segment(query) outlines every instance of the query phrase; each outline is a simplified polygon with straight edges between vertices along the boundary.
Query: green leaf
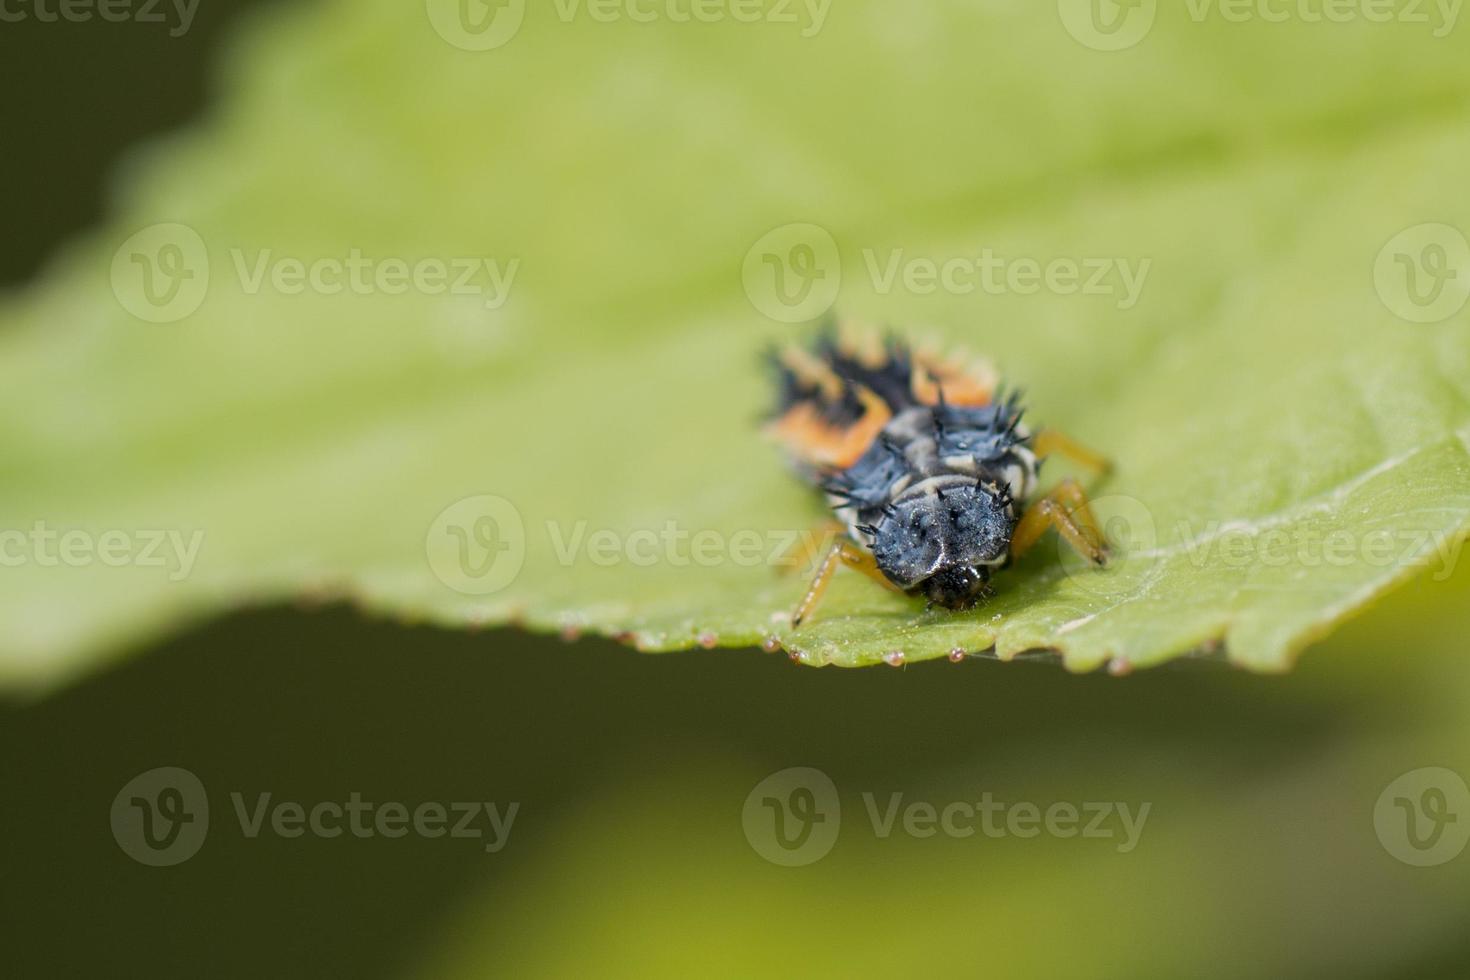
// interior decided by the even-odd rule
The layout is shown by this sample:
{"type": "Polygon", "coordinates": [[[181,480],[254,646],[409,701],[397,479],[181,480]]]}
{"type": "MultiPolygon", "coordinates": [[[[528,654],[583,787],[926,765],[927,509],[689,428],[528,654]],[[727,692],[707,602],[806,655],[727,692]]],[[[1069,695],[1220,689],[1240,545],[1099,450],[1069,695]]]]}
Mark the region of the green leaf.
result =
{"type": "Polygon", "coordinates": [[[5,527],[0,678],[53,683],[164,629],[241,604],[344,595],[376,612],[457,627],[505,623],[623,635],[649,651],[778,641],[809,664],[916,661],[964,651],[1058,649],[1071,669],[1142,666],[1213,645],[1252,669],[1282,669],[1304,644],[1425,566],[1446,572],[1470,523],[1470,263],[1452,236],[1470,228],[1468,69],[1461,47],[1417,24],[1239,24],[1167,11],[1134,48],[1102,53],[1077,42],[1046,5],[844,3],[821,24],[609,22],[531,4],[519,34],[494,51],[459,50],[434,31],[422,5],[342,1],[260,19],[228,59],[226,92],[208,125],[141,155],[122,182],[114,216],[0,311],[0,505],[5,527]],[[782,622],[806,583],[771,567],[779,544],[820,520],[821,508],[756,433],[768,395],[757,351],[800,330],[772,319],[770,270],[752,245],[791,224],[817,226],[835,243],[840,270],[805,230],[827,279],[801,314],[820,312],[831,284],[846,315],[911,327],[988,353],[1029,395],[1033,418],[1095,444],[1118,464],[1096,492],[1120,553],[1109,571],[1078,570],[1050,545],[997,580],[998,598],[969,613],[928,612],[853,575],[836,584],[818,619],[794,635],[782,622]],[[955,288],[884,278],[896,249],[903,260],[1003,260],[1016,279],[955,288]],[[433,281],[398,289],[400,271],[484,257],[510,286],[504,304],[433,281]],[[303,287],[292,260],[337,282],[365,263],[365,283],[303,287]],[[1025,263],[1062,272],[1077,260],[1082,278],[1037,286],[1025,263]],[[1418,301],[1408,294],[1407,262],[1421,262],[1418,301]]]}

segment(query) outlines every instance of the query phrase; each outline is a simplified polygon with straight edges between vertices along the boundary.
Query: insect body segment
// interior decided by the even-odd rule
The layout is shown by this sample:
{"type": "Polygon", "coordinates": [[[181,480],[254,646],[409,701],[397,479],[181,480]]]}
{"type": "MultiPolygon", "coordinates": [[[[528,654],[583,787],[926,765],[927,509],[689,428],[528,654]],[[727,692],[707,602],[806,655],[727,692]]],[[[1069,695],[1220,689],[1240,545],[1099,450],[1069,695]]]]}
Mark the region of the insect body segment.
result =
{"type": "Polygon", "coordinates": [[[1041,442],[1054,449],[1055,439],[1026,429],[1019,396],[999,397],[989,365],[912,351],[902,342],[841,339],[827,332],[812,349],[773,354],[780,388],[779,413],[771,429],[786,445],[804,476],[821,489],[850,538],[834,545],[792,621],[798,625],[821,598],[828,579],[842,563],[881,577],[893,586],[947,608],[965,608],[986,592],[992,573],[1010,563],[1019,524],[1028,542],[1053,525],[1070,540],[1089,546],[1099,561],[1102,554],[1091,513],[1073,521],[1081,491],[1072,483],[1065,498],[1048,497],[1037,516],[1023,515],[1021,505],[1036,488],[1041,442]]]}

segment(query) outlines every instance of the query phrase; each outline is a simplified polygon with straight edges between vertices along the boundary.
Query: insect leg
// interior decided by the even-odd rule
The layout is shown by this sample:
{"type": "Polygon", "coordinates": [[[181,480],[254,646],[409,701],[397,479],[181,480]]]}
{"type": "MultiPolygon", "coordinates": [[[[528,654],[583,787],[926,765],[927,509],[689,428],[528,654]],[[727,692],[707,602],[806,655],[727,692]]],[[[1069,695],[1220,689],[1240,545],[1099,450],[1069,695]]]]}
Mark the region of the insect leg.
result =
{"type": "Polygon", "coordinates": [[[1075,480],[1069,478],[1062,481],[1047,495],[1064,507],[1069,516],[1089,535],[1089,539],[1105,550],[1103,534],[1085,492],[1075,480]]]}
{"type": "Polygon", "coordinates": [[[1075,481],[1064,482],[1029,508],[1017,524],[1011,539],[1011,554],[1018,559],[1032,548],[1047,529],[1054,527],[1060,535],[1076,552],[1099,566],[1106,565],[1108,556],[1098,526],[1084,493],[1075,481]]]}
{"type": "Polygon", "coordinates": [[[1061,455],[1099,475],[1105,474],[1111,470],[1111,462],[1102,455],[1078,442],[1065,434],[1053,429],[1043,429],[1036,433],[1032,445],[1039,458],[1054,455],[1061,455]]]}
{"type": "Polygon", "coordinates": [[[896,589],[878,567],[872,554],[862,549],[850,540],[841,539],[834,542],[818,567],[808,591],[792,616],[792,628],[800,626],[810,615],[822,598],[839,565],[844,565],[859,571],[890,589],[896,589]]]}

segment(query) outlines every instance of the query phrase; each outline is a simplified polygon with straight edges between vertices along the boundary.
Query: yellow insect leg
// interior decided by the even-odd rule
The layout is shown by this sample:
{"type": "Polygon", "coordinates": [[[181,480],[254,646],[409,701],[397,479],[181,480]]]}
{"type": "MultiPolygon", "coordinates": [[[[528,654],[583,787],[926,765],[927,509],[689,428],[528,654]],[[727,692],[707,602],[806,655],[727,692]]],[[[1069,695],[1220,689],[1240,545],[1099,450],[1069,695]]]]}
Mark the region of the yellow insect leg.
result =
{"type": "Polygon", "coordinates": [[[1043,429],[1036,434],[1032,443],[1034,450],[1039,457],[1061,455],[1099,475],[1106,474],[1111,468],[1111,462],[1100,454],[1059,431],[1051,429],[1043,429]]]}
{"type": "Polygon", "coordinates": [[[809,588],[792,617],[793,628],[800,626],[812,613],[823,597],[839,565],[845,565],[858,571],[892,590],[897,590],[878,567],[873,556],[848,539],[842,539],[833,543],[817,569],[809,588]]]}
{"type": "Polygon", "coordinates": [[[1018,522],[1011,539],[1011,553],[1013,558],[1019,558],[1029,551],[1049,528],[1055,528],[1059,534],[1076,552],[1099,566],[1107,564],[1108,554],[1098,525],[1085,494],[1075,481],[1066,480],[1030,507],[1018,522]]]}

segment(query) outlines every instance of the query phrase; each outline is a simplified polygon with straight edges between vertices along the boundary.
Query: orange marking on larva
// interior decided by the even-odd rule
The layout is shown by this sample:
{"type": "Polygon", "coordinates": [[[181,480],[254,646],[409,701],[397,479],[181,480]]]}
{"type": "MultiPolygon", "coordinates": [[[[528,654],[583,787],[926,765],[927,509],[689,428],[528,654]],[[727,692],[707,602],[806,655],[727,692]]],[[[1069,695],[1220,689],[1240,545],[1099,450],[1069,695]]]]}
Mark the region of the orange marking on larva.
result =
{"type": "Polygon", "coordinates": [[[892,419],[892,412],[884,401],[868,388],[859,386],[855,390],[864,408],[864,415],[858,422],[846,430],[831,459],[826,461],[831,465],[845,469],[856,463],[892,419]]]}
{"type": "Polygon", "coordinates": [[[968,407],[983,407],[992,401],[997,380],[994,370],[985,360],[973,360],[967,364],[957,359],[943,359],[927,353],[916,353],[911,378],[911,391],[919,402],[929,405],[937,405],[941,388],[946,402],[953,405],[968,407]]]}
{"type": "Polygon", "coordinates": [[[798,402],[790,407],[787,412],[770,424],[768,431],[782,442],[801,459],[814,462],[822,452],[822,447],[840,436],[840,432],[827,424],[818,408],[809,402],[798,402]]]}
{"type": "Polygon", "coordinates": [[[771,425],[771,432],[801,458],[813,464],[846,469],[858,461],[892,418],[892,414],[885,402],[867,387],[857,386],[854,390],[864,409],[864,414],[855,424],[844,428],[828,424],[817,407],[807,402],[795,404],[771,425]]]}

